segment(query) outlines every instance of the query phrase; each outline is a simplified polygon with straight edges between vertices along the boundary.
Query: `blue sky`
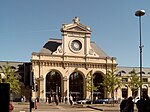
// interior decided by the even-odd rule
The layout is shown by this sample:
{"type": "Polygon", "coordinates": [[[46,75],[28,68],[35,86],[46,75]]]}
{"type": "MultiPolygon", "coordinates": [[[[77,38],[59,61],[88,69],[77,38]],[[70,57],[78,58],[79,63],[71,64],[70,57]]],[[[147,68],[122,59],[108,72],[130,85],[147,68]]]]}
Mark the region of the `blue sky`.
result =
{"type": "Polygon", "coordinates": [[[73,18],[77,15],[80,19],[80,22],[85,25],[90,26],[92,33],[91,40],[96,42],[100,48],[104,50],[109,56],[112,56],[117,58],[118,65],[123,66],[139,66],[139,26],[138,17],[135,16],[135,11],[139,9],[144,9],[146,12],[145,16],[142,17],[142,42],[144,46],[143,51],[143,67],[150,67],[150,31],[150,0],[0,0],[0,61],[30,61],[32,52],[38,52],[47,41],[50,38],[61,38],[61,34],[60,29],[63,23],[71,23],[73,18]]]}

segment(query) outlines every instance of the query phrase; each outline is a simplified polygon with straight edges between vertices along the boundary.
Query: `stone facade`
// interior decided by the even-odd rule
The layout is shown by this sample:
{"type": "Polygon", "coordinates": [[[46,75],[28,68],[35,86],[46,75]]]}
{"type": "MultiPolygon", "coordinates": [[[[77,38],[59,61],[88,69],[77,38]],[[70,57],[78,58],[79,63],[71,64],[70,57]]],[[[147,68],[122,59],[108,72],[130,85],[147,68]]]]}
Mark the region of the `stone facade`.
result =
{"type": "MultiPolygon", "coordinates": [[[[62,28],[61,29],[62,35],[62,39],[49,39],[48,41],[38,53],[34,52],[32,54],[32,66],[35,77],[34,76],[36,83],[37,81],[38,88],[38,92],[34,93],[33,94],[34,97],[39,97],[42,99],[46,99],[47,95],[46,93],[49,93],[47,88],[46,83],[48,84],[48,80],[46,79],[47,75],[53,71],[58,73],[60,75],[60,79],[61,83],[59,88],[61,88],[61,92],[60,90],[61,97],[69,97],[70,93],[75,94],[74,96],[75,98],[77,94],[81,94],[80,92],[82,92],[83,96],[78,95],[79,99],[82,98],[88,98],[90,97],[88,92],[87,92],[85,88],[86,86],[86,81],[87,75],[92,69],[92,74],[100,75],[102,76],[107,73],[106,72],[106,71],[111,69],[115,69],[117,64],[116,62],[116,58],[114,57],[110,57],[93,42],[90,41],[91,35],[91,31],[89,27],[84,25],[80,23],[79,17],[75,17],[72,22],[73,23],[67,24],[63,24],[62,28]],[[83,90],[75,91],[73,92],[68,89],[71,89],[69,81],[72,73],[78,73],[80,74],[82,78],[82,82],[83,90]]],[[[105,97],[106,95],[104,92],[102,97],[105,97]]]]}
{"type": "MultiPolygon", "coordinates": [[[[34,90],[32,90],[32,95],[33,99],[39,97],[44,102],[47,98],[57,94],[60,100],[73,96],[73,99],[76,100],[87,98],[91,98],[92,95],[94,99],[99,98],[103,98],[110,97],[110,93],[106,92],[105,88],[100,87],[97,91],[92,92],[87,90],[88,84],[87,82],[89,75],[95,77],[93,80],[94,85],[99,85],[103,80],[103,76],[109,71],[116,69],[122,81],[123,86],[115,91],[115,99],[121,99],[125,97],[133,96],[132,92],[128,85],[131,75],[128,73],[134,69],[139,73],[139,67],[125,67],[117,66],[116,58],[108,56],[103,50],[99,48],[95,42],[91,42],[91,31],[89,27],[81,24],[79,18],[76,16],[70,24],[63,24],[61,29],[62,35],[62,39],[58,39],[50,38],[41,49],[39,52],[33,52],[31,60],[32,66],[32,72],[29,72],[34,74],[34,90]]],[[[143,91],[150,95],[150,68],[143,68],[143,72],[142,76],[143,80],[142,91],[143,91]]],[[[19,64],[23,65],[25,62],[13,62],[1,61],[0,66],[7,65],[16,67],[18,69],[19,64]]],[[[28,98],[30,96],[25,94],[29,89],[25,92],[20,92],[20,95],[24,95],[28,98]]],[[[140,96],[140,93],[138,89],[136,96],[140,96]]],[[[3,75],[0,70],[0,75],[3,75]]],[[[21,90],[25,90],[24,88],[21,90]]]]}
{"type": "MultiPolygon", "coordinates": [[[[126,97],[133,96],[133,94],[131,90],[128,86],[128,84],[130,81],[131,75],[130,73],[133,69],[137,72],[135,73],[139,73],[140,69],[139,67],[131,67],[117,66],[117,68],[116,68],[118,73],[121,72],[122,72],[120,75],[122,80],[123,86],[119,89],[118,90],[116,93],[116,98],[118,98],[116,99],[121,98],[125,95],[126,97]]],[[[142,84],[143,82],[142,87],[142,91],[148,94],[149,96],[150,94],[150,68],[142,68],[143,73],[142,74],[142,84]]],[[[136,96],[140,96],[140,87],[136,94],[136,96]]],[[[136,75],[140,77],[140,74],[138,74],[136,75]]]]}

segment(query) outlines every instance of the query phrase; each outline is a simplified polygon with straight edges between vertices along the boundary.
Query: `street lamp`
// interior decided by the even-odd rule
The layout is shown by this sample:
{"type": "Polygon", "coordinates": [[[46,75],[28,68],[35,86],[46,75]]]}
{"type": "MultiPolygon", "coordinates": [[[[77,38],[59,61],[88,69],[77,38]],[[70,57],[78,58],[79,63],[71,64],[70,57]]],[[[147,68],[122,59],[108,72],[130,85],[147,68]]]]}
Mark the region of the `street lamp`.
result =
{"type": "Polygon", "coordinates": [[[140,89],[140,99],[142,95],[142,47],[143,49],[142,41],[141,28],[141,16],[144,16],[145,14],[145,10],[138,10],[135,12],[135,16],[139,17],[139,24],[140,38],[140,47],[139,45],[140,51],[140,80],[141,84],[140,89]]]}

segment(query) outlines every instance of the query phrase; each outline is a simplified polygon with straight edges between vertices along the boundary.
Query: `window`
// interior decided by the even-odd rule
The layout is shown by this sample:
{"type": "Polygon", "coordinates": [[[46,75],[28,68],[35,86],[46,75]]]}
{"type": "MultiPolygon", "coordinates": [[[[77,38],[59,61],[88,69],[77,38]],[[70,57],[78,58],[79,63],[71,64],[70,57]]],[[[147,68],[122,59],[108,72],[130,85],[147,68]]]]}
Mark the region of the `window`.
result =
{"type": "Polygon", "coordinates": [[[122,88],[122,96],[123,98],[127,98],[128,96],[128,89],[126,88],[122,88]]]}
{"type": "Polygon", "coordinates": [[[143,82],[148,82],[148,79],[147,78],[143,78],[143,82]]]}
{"type": "Polygon", "coordinates": [[[122,82],[124,83],[128,82],[128,78],[122,78],[122,82]]]}

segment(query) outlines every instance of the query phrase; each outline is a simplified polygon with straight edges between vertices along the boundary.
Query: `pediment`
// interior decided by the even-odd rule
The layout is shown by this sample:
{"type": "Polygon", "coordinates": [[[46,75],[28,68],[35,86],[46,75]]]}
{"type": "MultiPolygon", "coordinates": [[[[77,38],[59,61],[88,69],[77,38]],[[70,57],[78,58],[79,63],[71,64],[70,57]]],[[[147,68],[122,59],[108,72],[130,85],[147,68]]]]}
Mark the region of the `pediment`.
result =
{"type": "Polygon", "coordinates": [[[62,29],[61,27],[61,31],[66,31],[79,32],[91,33],[91,31],[89,27],[84,25],[80,23],[79,18],[75,18],[74,20],[73,18],[73,22],[69,24],[63,24],[62,29]]]}
{"type": "Polygon", "coordinates": [[[66,30],[73,31],[86,31],[86,29],[81,28],[77,26],[75,27],[73,27],[66,30]]]}
{"type": "Polygon", "coordinates": [[[84,27],[76,25],[77,26],[72,25],[72,26],[67,27],[61,30],[66,31],[78,32],[82,32],[91,33],[90,29],[88,27],[84,27]]]}

